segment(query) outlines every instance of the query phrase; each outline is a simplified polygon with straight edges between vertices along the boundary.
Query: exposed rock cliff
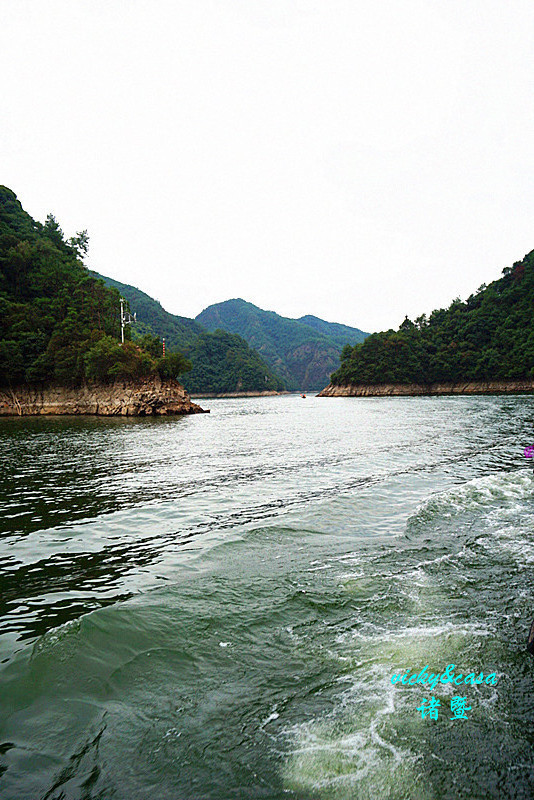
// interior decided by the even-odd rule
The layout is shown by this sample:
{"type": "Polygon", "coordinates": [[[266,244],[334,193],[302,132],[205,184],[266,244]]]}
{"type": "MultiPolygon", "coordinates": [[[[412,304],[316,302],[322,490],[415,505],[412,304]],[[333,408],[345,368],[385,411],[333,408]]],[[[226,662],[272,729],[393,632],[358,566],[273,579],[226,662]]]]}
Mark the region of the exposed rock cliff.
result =
{"type": "Polygon", "coordinates": [[[74,415],[135,416],[203,413],[204,409],[192,402],[184,387],[177,381],[172,379],[162,380],[158,376],[139,380],[118,380],[111,384],[87,383],[77,388],[54,385],[43,387],[19,386],[12,389],[0,388],[0,415],[42,415],[65,414],[74,415]]]}
{"type": "Polygon", "coordinates": [[[317,397],[353,397],[376,396],[409,396],[422,395],[503,393],[534,392],[534,380],[515,381],[468,382],[458,383],[438,383],[425,385],[415,384],[361,385],[352,385],[338,386],[331,384],[321,391],[317,397]]]}

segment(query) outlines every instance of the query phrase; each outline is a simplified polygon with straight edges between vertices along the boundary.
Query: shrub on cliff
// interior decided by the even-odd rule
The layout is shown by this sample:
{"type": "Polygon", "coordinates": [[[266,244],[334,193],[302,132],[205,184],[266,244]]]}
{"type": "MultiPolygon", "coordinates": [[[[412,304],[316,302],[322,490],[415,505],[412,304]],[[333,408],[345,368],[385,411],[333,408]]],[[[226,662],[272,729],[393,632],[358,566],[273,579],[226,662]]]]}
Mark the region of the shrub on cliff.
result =
{"type": "Polygon", "coordinates": [[[136,343],[126,342],[122,345],[116,340],[108,336],[104,336],[98,340],[84,356],[85,377],[93,380],[108,381],[117,378],[139,378],[158,373],[161,378],[177,378],[181,374],[191,369],[191,363],[180,353],[170,353],[163,357],[157,357],[154,344],[151,351],[140,348],[136,343]]]}
{"type": "Polygon", "coordinates": [[[134,340],[136,346],[150,354],[154,360],[154,370],[158,372],[161,378],[177,378],[182,374],[191,370],[192,366],[191,362],[181,353],[173,350],[169,351],[163,357],[162,346],[162,341],[156,336],[148,333],[134,340]]]}
{"type": "Polygon", "coordinates": [[[191,362],[178,352],[169,353],[163,358],[158,359],[156,366],[158,372],[161,378],[177,378],[184,373],[189,372],[192,368],[191,362]]]}
{"type": "Polygon", "coordinates": [[[136,347],[130,342],[126,342],[121,346],[119,342],[108,336],[104,336],[88,351],[84,358],[86,378],[104,381],[120,377],[143,377],[155,371],[155,360],[147,353],[136,347]]]}

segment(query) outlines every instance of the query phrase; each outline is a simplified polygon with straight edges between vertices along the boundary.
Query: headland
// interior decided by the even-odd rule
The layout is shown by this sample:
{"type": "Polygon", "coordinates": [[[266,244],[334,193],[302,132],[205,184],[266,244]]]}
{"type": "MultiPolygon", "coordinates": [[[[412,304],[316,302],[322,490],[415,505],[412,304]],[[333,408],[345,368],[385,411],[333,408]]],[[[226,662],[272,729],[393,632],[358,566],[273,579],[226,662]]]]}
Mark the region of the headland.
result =
{"type": "Polygon", "coordinates": [[[76,387],[52,384],[42,386],[24,385],[0,388],[0,416],[59,415],[136,416],[171,415],[206,413],[201,407],[191,401],[189,394],[176,379],[162,379],[156,375],[141,379],[118,379],[112,383],[104,383],[87,381],[76,387]]]}

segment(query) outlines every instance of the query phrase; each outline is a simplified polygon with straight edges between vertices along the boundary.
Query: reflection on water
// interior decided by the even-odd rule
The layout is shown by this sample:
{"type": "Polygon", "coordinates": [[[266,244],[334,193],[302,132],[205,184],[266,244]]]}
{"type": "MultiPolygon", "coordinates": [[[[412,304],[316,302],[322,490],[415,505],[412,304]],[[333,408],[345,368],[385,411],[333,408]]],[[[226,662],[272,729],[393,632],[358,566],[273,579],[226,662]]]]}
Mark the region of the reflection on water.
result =
{"type": "MultiPolygon", "coordinates": [[[[528,397],[483,397],[324,399],[289,397],[210,401],[211,415],[173,419],[107,419],[45,418],[0,420],[0,633],[0,798],[237,798],[392,798],[531,797],[534,793],[532,658],[523,649],[534,609],[534,477],[523,456],[534,423],[534,400],[528,397]],[[404,668],[441,670],[449,663],[500,674],[497,687],[469,687],[470,719],[459,722],[422,720],[415,710],[424,695],[414,687],[392,686],[391,674],[404,668]]],[[[447,708],[451,687],[439,686],[434,693],[447,708]]]]}

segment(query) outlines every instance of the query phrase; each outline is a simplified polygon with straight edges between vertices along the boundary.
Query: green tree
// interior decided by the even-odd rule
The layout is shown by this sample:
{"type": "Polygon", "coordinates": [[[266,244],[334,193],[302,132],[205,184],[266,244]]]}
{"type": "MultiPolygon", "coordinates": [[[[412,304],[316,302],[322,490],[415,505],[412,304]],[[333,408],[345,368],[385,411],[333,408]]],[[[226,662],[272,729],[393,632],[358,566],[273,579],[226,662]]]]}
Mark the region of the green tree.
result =
{"type": "Polygon", "coordinates": [[[89,246],[89,236],[87,231],[85,228],[83,231],[77,232],[75,236],[70,238],[68,241],[69,246],[73,249],[77,257],[82,261],[84,260],[87,255],[89,246]]]}
{"type": "Polygon", "coordinates": [[[48,239],[57,246],[64,244],[64,234],[58,222],[53,214],[49,213],[46,218],[43,228],[43,236],[48,239]]]}

